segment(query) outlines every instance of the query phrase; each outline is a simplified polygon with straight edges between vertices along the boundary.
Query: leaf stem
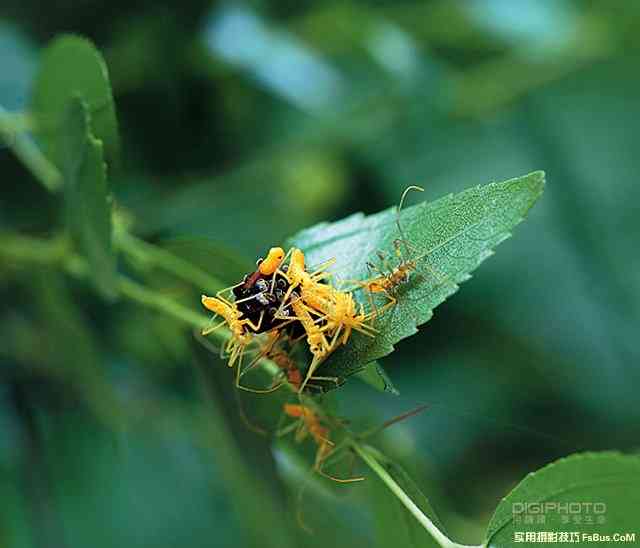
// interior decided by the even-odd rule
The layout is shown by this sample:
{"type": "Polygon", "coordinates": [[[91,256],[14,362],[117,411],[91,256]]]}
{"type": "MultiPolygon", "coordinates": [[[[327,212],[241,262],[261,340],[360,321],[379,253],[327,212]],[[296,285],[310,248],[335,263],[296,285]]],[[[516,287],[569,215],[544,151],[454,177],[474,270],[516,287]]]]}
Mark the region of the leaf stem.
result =
{"type": "Polygon", "coordinates": [[[354,440],[350,443],[355,451],[372,470],[380,478],[407,509],[427,531],[442,548],[484,548],[485,544],[477,545],[465,545],[457,543],[449,539],[422,511],[412,500],[370,452],[367,446],[362,446],[354,440]]]}
{"type": "Polygon", "coordinates": [[[115,231],[114,238],[115,243],[120,250],[134,258],[144,263],[156,266],[177,277],[197,287],[203,291],[214,291],[225,287],[224,283],[191,263],[155,245],[151,244],[132,235],[123,229],[115,231]]]}
{"type": "MultiPolygon", "coordinates": [[[[90,279],[91,273],[88,263],[80,256],[71,252],[65,238],[59,237],[46,240],[14,234],[0,233],[0,256],[2,264],[15,265],[28,264],[40,266],[60,266],[67,274],[79,279],[86,280],[90,279]]],[[[119,274],[117,278],[117,286],[121,295],[142,305],[168,315],[196,329],[201,330],[209,324],[209,318],[186,307],[163,295],[149,289],[126,276],[119,274]]],[[[262,358],[258,364],[270,375],[275,376],[281,372],[277,364],[266,358],[262,358]]],[[[217,330],[210,335],[222,343],[226,342],[230,335],[228,331],[217,330]]],[[[293,390],[293,386],[285,382],[285,386],[293,390]]]]}
{"type": "Polygon", "coordinates": [[[16,127],[11,115],[0,105],[0,142],[2,141],[13,151],[16,156],[27,168],[40,183],[50,192],[56,192],[60,190],[62,185],[62,177],[59,171],[45,156],[33,141],[24,132],[21,127],[16,127]]]}

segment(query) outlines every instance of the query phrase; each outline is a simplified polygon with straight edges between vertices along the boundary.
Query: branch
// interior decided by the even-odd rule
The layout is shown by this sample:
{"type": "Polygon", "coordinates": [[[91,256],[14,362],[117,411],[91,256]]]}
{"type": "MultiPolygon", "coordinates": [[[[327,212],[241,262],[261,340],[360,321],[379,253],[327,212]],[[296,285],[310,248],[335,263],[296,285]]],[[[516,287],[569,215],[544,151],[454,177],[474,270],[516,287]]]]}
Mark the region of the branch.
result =
{"type": "Polygon", "coordinates": [[[412,500],[384,468],[375,458],[367,446],[361,446],[357,441],[352,440],[351,445],[355,451],[364,461],[378,476],[407,509],[427,531],[442,548],[484,548],[484,544],[478,546],[472,545],[464,545],[456,543],[449,539],[431,520],[412,500]]]}
{"type": "Polygon", "coordinates": [[[59,171],[44,155],[36,145],[24,132],[21,127],[14,123],[14,117],[10,114],[0,105],[0,141],[4,141],[17,157],[41,184],[50,192],[56,192],[60,190],[62,185],[62,178],[59,171]]]}

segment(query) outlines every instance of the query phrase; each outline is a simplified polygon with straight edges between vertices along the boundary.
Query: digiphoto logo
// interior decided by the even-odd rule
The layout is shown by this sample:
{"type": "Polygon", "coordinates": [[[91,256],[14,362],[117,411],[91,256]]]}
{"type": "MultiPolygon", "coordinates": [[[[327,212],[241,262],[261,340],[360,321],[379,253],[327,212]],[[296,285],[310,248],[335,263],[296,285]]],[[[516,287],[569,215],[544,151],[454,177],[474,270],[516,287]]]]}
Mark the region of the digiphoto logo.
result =
{"type": "Polygon", "coordinates": [[[520,502],[512,504],[512,514],[515,523],[526,524],[547,524],[552,523],[582,525],[594,525],[606,523],[607,504],[603,502],[566,502],[547,501],[543,502],[520,502]]]}

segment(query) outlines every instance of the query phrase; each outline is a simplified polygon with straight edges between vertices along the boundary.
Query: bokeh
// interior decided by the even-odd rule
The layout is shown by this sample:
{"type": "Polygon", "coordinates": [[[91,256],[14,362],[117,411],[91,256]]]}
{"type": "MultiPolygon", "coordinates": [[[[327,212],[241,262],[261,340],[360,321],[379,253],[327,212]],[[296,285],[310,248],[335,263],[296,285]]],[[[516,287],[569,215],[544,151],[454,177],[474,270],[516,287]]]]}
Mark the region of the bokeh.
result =
{"type": "MultiPolygon", "coordinates": [[[[424,327],[382,362],[400,395],[383,394],[354,378],[330,397],[338,413],[359,425],[374,425],[424,403],[428,410],[387,430],[375,444],[405,467],[432,502],[454,539],[477,543],[499,499],[526,474],[559,457],[581,450],[637,450],[640,428],[637,333],[640,317],[640,186],[636,180],[640,165],[640,3],[567,0],[232,2],[42,2],[6,0],[0,10],[0,106],[17,114],[28,110],[30,87],[43,46],[60,32],[76,32],[92,39],[107,59],[123,142],[120,162],[110,176],[117,211],[135,233],[232,284],[272,245],[317,222],[337,220],[358,210],[370,214],[395,204],[406,185],[422,184],[427,199],[542,169],[548,174],[545,194],[522,225],[424,327]]],[[[87,286],[53,269],[0,267],[0,545],[9,547],[214,546],[374,546],[378,540],[367,484],[341,488],[319,479],[305,480],[313,452],[296,460],[272,440],[249,430],[241,417],[275,429],[261,396],[233,394],[231,371],[172,318],[125,301],[106,303],[87,286]],[[303,531],[295,516],[301,508],[313,534],[303,531]]],[[[48,194],[6,148],[0,150],[0,230],[42,237],[55,235],[62,225],[59,198],[48,194]]],[[[157,291],[198,310],[200,289],[138,264],[120,264],[157,291]]]]}

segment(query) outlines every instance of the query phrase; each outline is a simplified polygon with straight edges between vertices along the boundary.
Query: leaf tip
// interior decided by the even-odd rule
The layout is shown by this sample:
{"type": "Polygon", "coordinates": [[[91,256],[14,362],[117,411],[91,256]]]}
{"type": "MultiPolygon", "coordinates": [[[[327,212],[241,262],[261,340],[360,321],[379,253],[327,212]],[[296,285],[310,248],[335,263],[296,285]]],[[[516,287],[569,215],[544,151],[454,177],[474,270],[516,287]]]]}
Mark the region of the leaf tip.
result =
{"type": "Polygon", "coordinates": [[[544,190],[546,183],[546,174],[543,170],[539,170],[531,173],[526,176],[528,184],[531,189],[537,196],[541,195],[544,190]]]}

